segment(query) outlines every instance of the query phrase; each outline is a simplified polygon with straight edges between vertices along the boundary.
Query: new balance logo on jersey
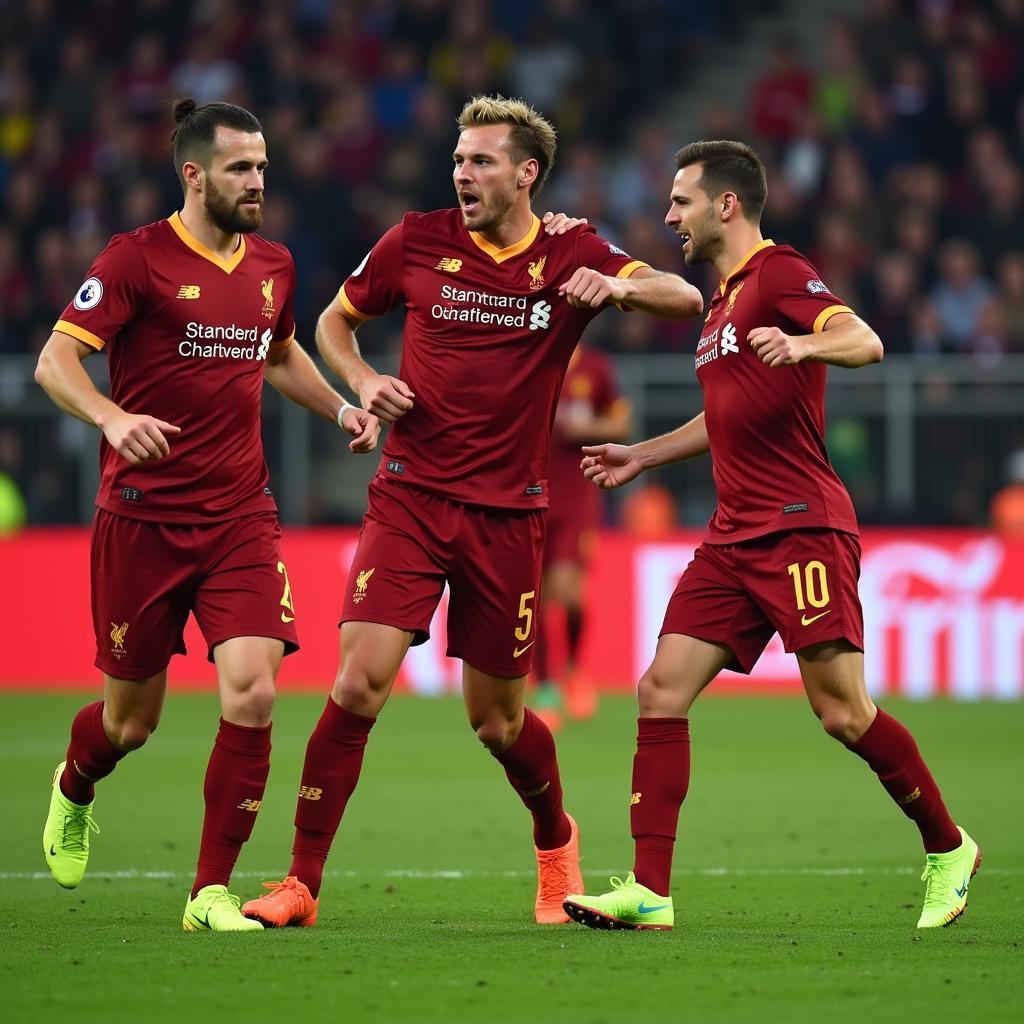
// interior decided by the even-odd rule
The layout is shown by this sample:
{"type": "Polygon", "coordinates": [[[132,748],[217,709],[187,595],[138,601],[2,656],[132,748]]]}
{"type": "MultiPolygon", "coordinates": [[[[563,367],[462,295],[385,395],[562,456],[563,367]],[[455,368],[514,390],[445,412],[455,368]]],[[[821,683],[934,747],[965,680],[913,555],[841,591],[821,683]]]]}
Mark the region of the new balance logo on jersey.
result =
{"type": "Polygon", "coordinates": [[[200,285],[182,285],[177,294],[177,299],[192,300],[199,300],[201,293],[200,285]]]}
{"type": "Polygon", "coordinates": [[[724,356],[730,353],[739,353],[739,348],[736,336],[736,330],[731,322],[726,324],[722,331],[721,342],[721,347],[722,355],[724,356]]]}
{"type": "Polygon", "coordinates": [[[440,270],[451,273],[458,273],[461,269],[463,264],[462,260],[455,258],[441,258],[436,265],[434,269],[440,270]]]}
{"type": "Polygon", "coordinates": [[[552,308],[550,303],[541,300],[534,304],[532,308],[529,325],[530,330],[544,329],[548,329],[552,308]]]}

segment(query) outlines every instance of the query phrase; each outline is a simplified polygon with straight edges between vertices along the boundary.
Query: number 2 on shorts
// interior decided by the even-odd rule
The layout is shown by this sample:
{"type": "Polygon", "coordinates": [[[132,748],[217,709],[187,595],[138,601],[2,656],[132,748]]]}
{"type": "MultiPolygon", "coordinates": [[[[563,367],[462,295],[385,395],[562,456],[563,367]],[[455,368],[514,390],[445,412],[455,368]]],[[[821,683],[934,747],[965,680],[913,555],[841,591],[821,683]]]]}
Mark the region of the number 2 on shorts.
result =
{"type": "Polygon", "coordinates": [[[787,570],[793,580],[796,604],[799,611],[804,611],[809,603],[814,608],[822,608],[828,605],[830,598],[825,565],[819,561],[815,560],[807,563],[801,568],[800,563],[793,563],[787,566],[787,570]]]}
{"type": "Polygon", "coordinates": [[[294,607],[292,601],[291,590],[287,570],[283,562],[279,561],[277,564],[277,571],[284,576],[284,586],[282,596],[279,603],[286,610],[281,612],[281,622],[286,623],[294,621],[294,607]]]}

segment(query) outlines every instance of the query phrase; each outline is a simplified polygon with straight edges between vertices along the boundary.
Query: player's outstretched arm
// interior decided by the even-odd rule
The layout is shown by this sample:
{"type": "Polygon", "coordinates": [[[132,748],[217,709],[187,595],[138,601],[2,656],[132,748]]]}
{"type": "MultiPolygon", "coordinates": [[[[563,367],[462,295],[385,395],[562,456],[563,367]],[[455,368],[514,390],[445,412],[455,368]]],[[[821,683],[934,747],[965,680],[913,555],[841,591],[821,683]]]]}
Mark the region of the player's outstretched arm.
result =
{"type": "Polygon", "coordinates": [[[786,334],[776,327],[756,327],[748,333],[748,341],[759,357],[770,367],[790,365],[806,360],[822,362],[846,368],[856,368],[881,361],[884,349],[881,340],[868,324],[852,313],[843,312],[832,315],[819,333],[793,336],[786,334]]]}
{"type": "Polygon", "coordinates": [[[291,400],[330,421],[335,422],[353,437],[349,444],[349,449],[356,453],[371,452],[376,446],[380,428],[378,418],[346,402],[326,381],[307,352],[295,341],[283,348],[271,347],[265,369],[265,377],[274,388],[291,400]]]}
{"type": "Polygon", "coordinates": [[[398,378],[377,373],[361,356],[355,334],[358,323],[353,323],[339,298],[335,298],[319,317],[316,332],[316,340],[319,351],[329,366],[357,394],[364,409],[384,422],[394,422],[412,408],[415,396],[407,384],[398,378]]]}
{"type": "Polygon", "coordinates": [[[582,469],[586,477],[600,487],[607,489],[617,487],[629,482],[645,470],[659,466],[686,460],[707,453],[710,449],[703,412],[672,432],[632,445],[603,444],[583,447],[582,469]]]}
{"type": "Polygon", "coordinates": [[[159,459],[171,452],[167,437],[180,434],[180,427],[154,417],[127,413],[98,390],[81,363],[94,349],[61,332],[53,332],[40,354],[35,373],[35,380],[61,409],[92,425],[99,427],[110,444],[120,455],[133,464],[159,459]]]}
{"type": "Polygon", "coordinates": [[[597,308],[609,302],[630,307],[662,319],[681,320],[700,315],[703,311],[704,303],[700,291],[677,275],[661,272],[648,267],[640,267],[627,279],[602,274],[593,268],[581,267],[558,290],[572,306],[597,308]]]}

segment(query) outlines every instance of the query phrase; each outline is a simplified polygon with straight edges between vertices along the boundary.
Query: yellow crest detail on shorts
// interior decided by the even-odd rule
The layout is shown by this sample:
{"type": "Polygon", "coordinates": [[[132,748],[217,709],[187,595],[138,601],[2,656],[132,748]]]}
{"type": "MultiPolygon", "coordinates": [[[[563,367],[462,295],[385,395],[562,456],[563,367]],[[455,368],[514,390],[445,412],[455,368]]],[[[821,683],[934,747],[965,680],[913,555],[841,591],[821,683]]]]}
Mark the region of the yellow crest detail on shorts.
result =
{"type": "Polygon", "coordinates": [[[368,582],[375,571],[375,567],[357,573],[356,585],[356,589],[353,595],[353,603],[359,603],[365,599],[368,582]]]}
{"type": "Polygon", "coordinates": [[[126,653],[124,643],[125,636],[130,624],[126,621],[120,625],[111,621],[111,628],[109,636],[113,643],[112,654],[119,659],[126,653]]]}

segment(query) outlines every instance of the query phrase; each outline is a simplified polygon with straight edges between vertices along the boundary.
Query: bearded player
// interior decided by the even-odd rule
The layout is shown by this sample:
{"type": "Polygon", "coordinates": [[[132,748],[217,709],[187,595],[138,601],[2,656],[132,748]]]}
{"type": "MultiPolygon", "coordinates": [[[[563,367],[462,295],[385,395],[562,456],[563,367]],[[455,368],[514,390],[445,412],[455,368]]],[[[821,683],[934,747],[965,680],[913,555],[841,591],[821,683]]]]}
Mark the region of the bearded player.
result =
{"type": "Polygon", "coordinates": [[[673,432],[632,446],[607,444],[584,448],[584,475],[602,488],[620,487],[645,470],[710,453],[719,503],[703,540],[670,599],[654,660],[638,684],[639,718],[629,811],[636,852],[633,872],[604,896],[570,895],[564,906],[575,921],[597,928],[668,929],[673,926],[670,874],[678,815],[690,781],[688,711],[702,690],[725,668],[749,673],[776,630],[797,658],[806,694],[824,729],[867,763],[891,798],[919,829],[926,854],[924,905],[918,928],[948,925],[964,911],[969,883],[981,860],[977,844],[950,818],[937,786],[908,730],[871,701],[864,681],[862,613],[857,590],[860,552],[857,523],[851,499],[829,463],[823,439],[826,365],[857,368],[882,359],[879,337],[826,287],[809,261],[792,249],[762,238],[759,225],[766,194],[765,169],[756,154],[742,142],[696,142],[680,151],[666,222],[682,239],[686,264],[712,263],[720,277],[696,351],[696,370],[704,395],[704,412],[673,432]]]}
{"type": "Polygon", "coordinates": [[[365,745],[410,645],[424,642],[445,582],[449,584],[448,655],[463,659],[463,691],[469,722],[532,815],[538,874],[535,920],[543,924],[565,923],[562,899],[579,884],[578,830],[564,809],[554,742],[548,729],[524,704],[525,683],[531,664],[547,501],[548,441],[562,376],[585,326],[609,302],[670,318],[692,317],[703,306],[698,291],[676,276],[656,272],[585,228],[548,236],[530,207],[553,162],[556,132],[546,120],[520,101],[478,96],[461,111],[453,177],[460,208],[408,215],[382,237],[319,319],[318,345],[329,365],[355,390],[367,410],[392,424],[346,587],[341,625],[341,663],[330,698],[308,744],[297,805],[292,865],[285,880],[243,907],[245,913],[273,926],[314,924],[324,863],[360,771],[365,745]],[[399,377],[380,375],[361,358],[353,333],[360,324],[401,304],[407,308],[399,377]]]}
{"type": "Polygon", "coordinates": [[[83,707],[74,718],[66,760],[56,769],[43,840],[46,862],[60,886],[75,888],[87,868],[95,786],[129,752],[142,746],[160,721],[170,657],[185,650],[182,631],[191,610],[199,623],[217,673],[222,715],[204,785],[205,811],[197,874],[182,918],[185,931],[260,930],[260,924],[244,917],[227,886],[242,844],[250,837],[268,776],[274,681],[283,656],[297,649],[295,613],[262,446],[259,413],[264,378],[282,394],[353,433],[352,451],[371,451],[379,428],[377,418],[344,403],[296,341],[292,307],[295,271],[289,251],[254,234],[262,219],[266,147],[258,119],[238,106],[185,99],[175,104],[174,161],[185,193],[181,213],[114,238],[99,256],[41,352],[36,378],[59,407],[101,430],[101,474],[91,552],[92,610],[104,699],[83,707]],[[86,355],[107,349],[111,380],[110,399],[98,392],[81,364],[86,355]]]}

